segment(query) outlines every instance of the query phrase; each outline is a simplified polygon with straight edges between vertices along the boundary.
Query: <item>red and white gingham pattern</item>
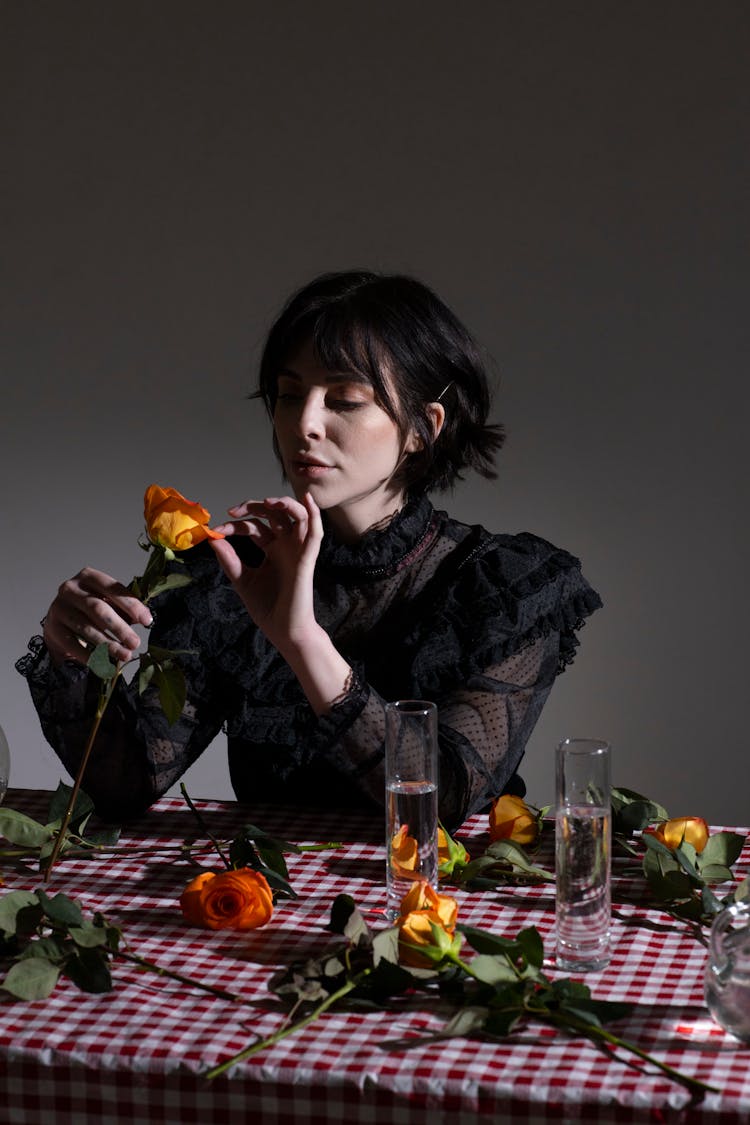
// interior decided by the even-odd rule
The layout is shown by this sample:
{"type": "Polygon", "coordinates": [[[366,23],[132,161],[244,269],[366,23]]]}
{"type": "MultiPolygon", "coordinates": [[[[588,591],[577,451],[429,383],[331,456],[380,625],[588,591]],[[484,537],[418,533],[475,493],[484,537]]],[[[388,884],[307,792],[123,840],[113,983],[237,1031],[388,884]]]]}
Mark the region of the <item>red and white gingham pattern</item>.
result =
{"type": "MultiPolygon", "coordinates": [[[[208,1068],[279,1027],[284,1015],[267,986],[273,970],[291,961],[319,955],[335,938],[325,929],[332,900],[340,891],[352,894],[373,926],[383,920],[383,827],[378,817],[256,808],[211,801],[199,803],[206,825],[220,838],[229,838],[246,819],[297,843],[343,840],[345,849],[288,857],[298,901],[280,903],[266,928],[248,933],[204,931],[187,925],[177,905],[180,892],[194,872],[181,857],[157,849],[195,836],[196,821],[181,801],[167,797],[122,836],[133,855],[59,863],[47,893],[63,892],[79,900],[86,911],[100,910],[122,928],[131,950],[163,966],[247,997],[246,1007],[218,999],[119,961],[114,968],[114,991],[90,997],[62,980],[49,1000],[31,1003],[3,1000],[0,1039],[0,1121],[9,1125],[63,1122],[75,1125],[108,1125],[115,1122],[214,1125],[231,1119],[273,1125],[375,1125],[467,1125],[474,1122],[626,1122],[735,1123],[750,1120],[750,1051],[712,1022],[702,1000],[706,950],[687,928],[648,906],[641,881],[614,872],[613,960],[604,971],[585,977],[597,997],[635,1002],[635,1013],[611,1029],[658,1058],[722,1091],[693,1104],[685,1089],[638,1059],[540,1025],[529,1025],[502,1042],[461,1039],[429,1042],[409,1050],[385,1050],[384,1043],[436,1033],[449,1013],[435,1001],[399,1001],[388,1011],[330,1013],[210,1083],[202,1076],[208,1068]]],[[[549,954],[553,950],[554,888],[547,886],[471,894],[457,892],[461,921],[511,936],[524,926],[537,925],[549,954]]],[[[46,794],[15,791],[7,803],[41,818],[46,808],[46,794]]],[[[41,880],[31,868],[5,868],[6,889],[37,888],[41,880]]],[[[474,817],[459,835],[477,855],[486,844],[484,818],[474,817]]],[[[745,874],[750,856],[748,846],[736,869],[745,874]]]]}

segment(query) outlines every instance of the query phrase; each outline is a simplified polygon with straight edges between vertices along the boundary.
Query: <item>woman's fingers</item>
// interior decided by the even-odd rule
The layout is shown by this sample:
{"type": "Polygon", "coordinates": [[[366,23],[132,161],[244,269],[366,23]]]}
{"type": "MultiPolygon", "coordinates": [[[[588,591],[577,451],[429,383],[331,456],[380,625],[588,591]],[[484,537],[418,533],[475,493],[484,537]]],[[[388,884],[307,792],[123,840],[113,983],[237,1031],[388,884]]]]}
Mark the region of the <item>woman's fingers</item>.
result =
{"type": "Polygon", "coordinates": [[[227,540],[211,539],[210,545],[216,555],[220,565],[229,580],[233,583],[237,582],[242,578],[244,571],[244,565],[231,545],[227,540]]]}
{"type": "Polygon", "coordinates": [[[234,519],[226,524],[219,525],[214,529],[226,535],[239,534],[249,535],[257,541],[261,547],[267,546],[277,536],[292,532],[298,541],[303,542],[307,534],[308,514],[306,506],[290,497],[268,497],[261,501],[247,501],[229,508],[228,512],[234,519]]]}
{"type": "Polygon", "coordinates": [[[105,573],[89,568],[85,568],[75,576],[62,583],[45,619],[44,632],[45,643],[56,658],[75,659],[84,664],[92,648],[101,643],[108,643],[113,658],[117,660],[129,660],[140,645],[140,638],[132,626],[137,623],[148,627],[152,621],[151,611],[118,581],[105,573]]]}

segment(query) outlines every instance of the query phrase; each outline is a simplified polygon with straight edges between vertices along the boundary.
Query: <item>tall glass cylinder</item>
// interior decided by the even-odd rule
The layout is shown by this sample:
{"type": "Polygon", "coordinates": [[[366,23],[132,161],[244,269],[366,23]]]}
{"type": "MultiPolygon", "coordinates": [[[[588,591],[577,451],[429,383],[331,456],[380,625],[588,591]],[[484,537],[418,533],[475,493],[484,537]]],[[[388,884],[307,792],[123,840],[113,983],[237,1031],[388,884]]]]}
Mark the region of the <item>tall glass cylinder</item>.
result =
{"type": "Polygon", "coordinates": [[[437,890],[438,767],[437,750],[437,709],[434,703],[418,700],[406,700],[385,704],[386,827],[386,859],[387,915],[391,921],[399,916],[401,900],[417,880],[428,883],[437,890]]]}
{"type": "Polygon", "coordinates": [[[566,739],[557,747],[556,864],[556,959],[558,968],[572,973],[602,969],[610,959],[611,897],[610,881],[611,819],[610,791],[611,781],[610,746],[605,742],[588,739],[566,739]]]}

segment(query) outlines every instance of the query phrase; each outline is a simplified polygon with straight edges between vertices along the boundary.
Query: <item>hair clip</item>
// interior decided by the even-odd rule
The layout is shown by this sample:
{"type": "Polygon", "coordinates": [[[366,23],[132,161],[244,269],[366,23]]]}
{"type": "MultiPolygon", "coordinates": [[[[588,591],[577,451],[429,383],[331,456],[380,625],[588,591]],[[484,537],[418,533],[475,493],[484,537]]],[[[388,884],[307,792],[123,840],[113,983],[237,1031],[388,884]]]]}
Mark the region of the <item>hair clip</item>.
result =
{"type": "Polygon", "coordinates": [[[440,402],[442,398],[446,393],[453,385],[454,381],[450,381],[443,389],[434,401],[440,402]]]}

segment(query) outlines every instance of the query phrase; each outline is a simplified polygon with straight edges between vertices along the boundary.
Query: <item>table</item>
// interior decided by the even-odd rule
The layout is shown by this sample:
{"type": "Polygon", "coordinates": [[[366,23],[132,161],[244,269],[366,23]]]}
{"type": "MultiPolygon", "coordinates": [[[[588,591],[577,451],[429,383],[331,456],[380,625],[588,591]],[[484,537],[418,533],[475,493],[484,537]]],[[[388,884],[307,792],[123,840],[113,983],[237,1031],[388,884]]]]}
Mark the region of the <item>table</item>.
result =
{"type": "MultiPolygon", "coordinates": [[[[280,901],[266,927],[249,933],[204,931],[187,925],[178,909],[178,896],[194,871],[184,860],[135,850],[107,860],[62,860],[50,886],[80,901],[86,913],[97,909],[122,928],[131,949],[155,962],[249,997],[245,1008],[144,972],[128,962],[115,962],[113,992],[88,996],[63,979],[47,1001],[0,1000],[0,1120],[8,1125],[63,1122],[67,1125],[257,1122],[267,1125],[346,1123],[465,1125],[494,1122],[628,1122],[733,1123],[750,1121],[750,1051],[712,1022],[702,1000],[706,951],[685,926],[648,906],[641,881],[614,871],[614,955],[607,969],[585,976],[595,996],[637,1003],[635,1012],[615,1026],[618,1034],[669,1064],[722,1090],[692,1105],[689,1093],[650,1065],[540,1025],[529,1025],[501,1043],[459,1038],[394,1052],[381,1048],[382,1041],[437,1031],[447,1015],[422,1002],[402,1011],[328,1012],[314,1023],[208,1083],[205,1070],[278,1027],[283,1015],[267,986],[272,970],[304,956],[318,956],[336,937],[326,931],[331,901],[342,890],[353,895],[371,924],[382,916],[384,855],[382,820],[364,815],[242,806],[228,802],[202,801],[198,804],[211,832],[228,839],[247,820],[297,843],[344,840],[345,849],[289,857],[290,876],[300,899],[280,901]]],[[[555,889],[546,885],[472,894],[456,890],[461,921],[512,936],[523,926],[536,925],[551,953],[555,889]]],[[[122,845],[165,845],[196,836],[196,821],[181,799],[165,798],[123,832],[122,845]]],[[[19,790],[8,793],[6,804],[43,820],[49,795],[19,790]]],[[[33,868],[4,864],[5,889],[36,889],[41,883],[33,868]]],[[[486,846],[486,819],[475,815],[458,835],[476,855],[486,846]]],[[[734,870],[745,875],[750,861],[748,845],[734,870]]]]}

